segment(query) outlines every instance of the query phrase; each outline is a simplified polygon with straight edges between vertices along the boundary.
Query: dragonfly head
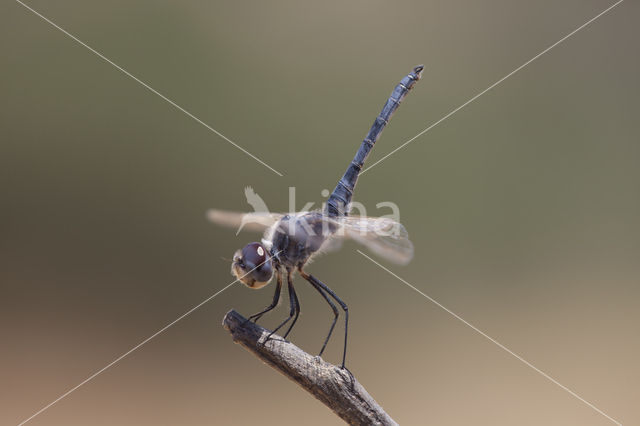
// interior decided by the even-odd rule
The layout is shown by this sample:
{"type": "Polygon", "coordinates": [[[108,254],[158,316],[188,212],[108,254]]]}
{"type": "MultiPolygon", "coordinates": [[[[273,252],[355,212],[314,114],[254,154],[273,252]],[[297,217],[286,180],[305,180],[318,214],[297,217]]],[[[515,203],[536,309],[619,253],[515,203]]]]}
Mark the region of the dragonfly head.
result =
{"type": "Polygon", "coordinates": [[[258,242],[254,242],[246,245],[242,250],[237,250],[233,257],[232,267],[231,271],[234,276],[249,288],[256,289],[264,287],[271,279],[273,275],[273,269],[270,255],[264,246],[258,242]]]}

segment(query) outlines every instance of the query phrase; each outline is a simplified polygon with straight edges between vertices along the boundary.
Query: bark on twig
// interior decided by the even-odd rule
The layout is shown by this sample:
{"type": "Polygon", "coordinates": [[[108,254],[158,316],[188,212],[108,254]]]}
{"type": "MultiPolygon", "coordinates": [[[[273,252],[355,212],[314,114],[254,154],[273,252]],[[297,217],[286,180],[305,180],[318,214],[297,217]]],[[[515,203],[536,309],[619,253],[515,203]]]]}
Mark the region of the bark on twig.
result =
{"type": "Polygon", "coordinates": [[[235,310],[231,310],[224,316],[223,325],[232,335],[234,341],[244,347],[255,355],[265,363],[277,370],[296,383],[326,405],[346,422],[352,425],[398,425],[367,392],[349,371],[338,367],[326,362],[319,357],[310,355],[291,343],[274,334],[269,340],[265,342],[270,331],[252,322],[248,321],[235,310]]]}

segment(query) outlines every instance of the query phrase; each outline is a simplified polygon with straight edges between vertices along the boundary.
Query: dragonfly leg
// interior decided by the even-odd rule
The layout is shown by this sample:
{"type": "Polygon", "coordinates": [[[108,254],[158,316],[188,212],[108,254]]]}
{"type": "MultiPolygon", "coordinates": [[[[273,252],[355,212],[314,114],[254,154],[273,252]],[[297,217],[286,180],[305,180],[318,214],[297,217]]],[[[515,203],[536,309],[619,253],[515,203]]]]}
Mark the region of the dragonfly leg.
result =
{"type": "Polygon", "coordinates": [[[296,310],[300,308],[297,308],[297,296],[293,287],[293,283],[291,277],[291,271],[287,269],[288,279],[288,288],[290,300],[290,312],[288,317],[280,324],[267,336],[267,340],[282,327],[293,318],[297,319],[296,310]]]}
{"type": "Polygon", "coordinates": [[[277,283],[272,303],[261,311],[255,314],[250,316],[247,321],[252,321],[257,322],[264,314],[274,309],[277,305],[279,301],[281,293],[282,283],[282,275],[280,269],[275,270],[277,281],[277,283]]]}
{"type": "Polygon", "coordinates": [[[300,267],[299,270],[301,275],[306,279],[314,283],[324,291],[330,295],[341,307],[345,313],[345,325],[344,344],[343,353],[342,364],[341,368],[345,369],[346,351],[347,347],[348,327],[348,321],[349,317],[348,306],[336,295],[334,291],[327,286],[316,278],[310,274],[306,274],[300,267]]]}
{"type": "Polygon", "coordinates": [[[300,268],[298,268],[300,275],[308,281],[322,296],[330,306],[334,314],[334,318],[332,323],[328,334],[322,346],[322,348],[318,356],[322,356],[323,353],[331,336],[337,321],[339,315],[339,311],[331,299],[317,283],[307,274],[300,268]]]}
{"type": "Polygon", "coordinates": [[[283,336],[284,339],[286,339],[296,322],[299,316],[300,312],[300,307],[298,298],[293,285],[293,273],[288,273],[287,280],[288,278],[288,286],[289,294],[292,295],[293,299],[295,303],[295,316],[291,324],[283,336]]]}

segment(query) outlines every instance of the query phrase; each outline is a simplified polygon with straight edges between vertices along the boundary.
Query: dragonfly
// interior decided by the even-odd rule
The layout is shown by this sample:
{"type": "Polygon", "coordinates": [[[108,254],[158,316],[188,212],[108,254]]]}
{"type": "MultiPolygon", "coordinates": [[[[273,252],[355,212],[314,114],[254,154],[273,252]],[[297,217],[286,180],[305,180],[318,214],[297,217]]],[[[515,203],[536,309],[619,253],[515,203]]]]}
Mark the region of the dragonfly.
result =
{"type": "Polygon", "coordinates": [[[366,159],[383,130],[402,101],[421,77],[424,65],[417,66],[397,84],[365,137],[351,162],[322,209],[283,214],[264,212],[243,213],[214,209],[207,211],[208,218],[213,222],[225,226],[263,232],[262,241],[249,243],[233,255],[231,272],[238,280],[251,289],[262,289],[276,276],[276,286],[272,301],[268,306],[247,319],[256,322],[279,304],[285,276],[288,291],[290,308],[289,315],[268,335],[267,340],[285,325],[291,323],[283,336],[285,340],[293,328],[300,314],[300,304],[294,288],[294,276],[296,272],[315,289],[333,310],[333,320],[318,356],[322,355],[331,337],[339,317],[338,303],[344,314],[344,341],[341,368],[345,369],[349,316],[348,305],[328,286],[304,269],[311,259],[318,254],[337,250],[345,239],[356,241],[377,255],[398,264],[407,264],[413,257],[414,248],[403,225],[387,217],[374,218],[350,215],[353,191],[366,159]]]}

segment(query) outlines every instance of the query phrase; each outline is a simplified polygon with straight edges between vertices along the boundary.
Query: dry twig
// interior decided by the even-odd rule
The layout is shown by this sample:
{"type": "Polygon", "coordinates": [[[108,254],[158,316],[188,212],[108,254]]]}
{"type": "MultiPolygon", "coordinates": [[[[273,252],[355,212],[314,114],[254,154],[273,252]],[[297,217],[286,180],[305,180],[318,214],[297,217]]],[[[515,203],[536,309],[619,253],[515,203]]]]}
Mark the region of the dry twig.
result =
{"type": "Polygon", "coordinates": [[[277,370],[296,383],[326,405],[346,422],[353,425],[398,425],[366,391],[349,371],[338,367],[324,361],[319,357],[310,355],[291,343],[276,335],[267,340],[270,331],[248,320],[232,309],[224,316],[223,325],[232,335],[235,342],[240,344],[264,362],[277,370]]]}

